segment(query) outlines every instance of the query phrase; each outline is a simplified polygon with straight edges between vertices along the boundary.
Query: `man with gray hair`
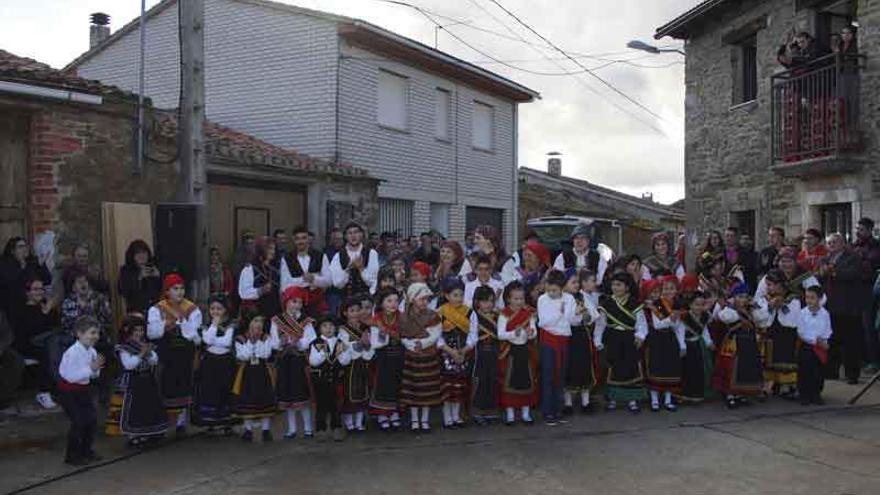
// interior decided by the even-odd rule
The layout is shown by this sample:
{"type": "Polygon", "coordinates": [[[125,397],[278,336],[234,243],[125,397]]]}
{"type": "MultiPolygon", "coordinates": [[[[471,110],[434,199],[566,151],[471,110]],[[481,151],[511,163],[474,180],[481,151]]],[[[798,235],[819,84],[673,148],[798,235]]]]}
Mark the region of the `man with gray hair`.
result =
{"type": "Polygon", "coordinates": [[[862,318],[863,306],[862,299],[853,296],[858,293],[863,280],[861,260],[858,254],[849,249],[843,236],[839,233],[831,233],[826,238],[826,244],[829,254],[819,260],[818,275],[823,285],[826,289],[827,301],[826,307],[831,315],[832,327],[834,331],[826,369],[826,379],[838,379],[839,369],[842,360],[848,384],[857,384],[861,371],[863,340],[862,318]]]}

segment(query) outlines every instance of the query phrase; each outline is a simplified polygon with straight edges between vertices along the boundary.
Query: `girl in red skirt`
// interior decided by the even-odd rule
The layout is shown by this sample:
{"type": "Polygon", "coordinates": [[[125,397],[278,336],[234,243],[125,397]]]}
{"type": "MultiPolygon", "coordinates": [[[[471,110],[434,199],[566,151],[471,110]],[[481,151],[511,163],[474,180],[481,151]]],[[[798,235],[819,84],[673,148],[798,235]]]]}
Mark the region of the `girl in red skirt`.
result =
{"type": "Polygon", "coordinates": [[[505,411],[505,424],[509,426],[514,424],[516,407],[520,409],[522,422],[529,425],[535,424],[531,414],[531,408],[537,405],[539,389],[537,375],[538,351],[536,345],[537,333],[535,311],[526,305],[526,296],[524,287],[518,282],[514,281],[505,288],[504,295],[506,306],[498,318],[498,340],[501,341],[498,368],[501,387],[500,392],[500,405],[505,411]]]}

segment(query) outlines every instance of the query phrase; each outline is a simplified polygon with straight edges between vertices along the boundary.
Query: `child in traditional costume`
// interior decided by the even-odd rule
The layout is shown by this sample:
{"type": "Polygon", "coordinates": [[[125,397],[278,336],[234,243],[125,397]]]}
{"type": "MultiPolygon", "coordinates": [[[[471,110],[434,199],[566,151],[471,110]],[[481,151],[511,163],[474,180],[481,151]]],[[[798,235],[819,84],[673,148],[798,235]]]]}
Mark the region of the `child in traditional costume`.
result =
{"type": "Polygon", "coordinates": [[[478,286],[473,293],[474,310],[471,314],[470,321],[470,341],[474,342],[475,354],[475,360],[471,382],[471,413],[477,425],[484,426],[496,418],[499,401],[498,365],[499,347],[497,328],[498,313],[496,311],[495,291],[489,286],[478,286]]]}
{"type": "Polygon", "coordinates": [[[726,331],[722,339],[718,339],[718,349],[713,377],[713,387],[726,398],[727,406],[732,409],[746,402],[745,396],[759,396],[763,389],[763,373],[761,355],[757,339],[757,321],[765,320],[767,312],[766,308],[752,302],[746,285],[740,281],[731,288],[732,306],[723,299],[718,303],[713,315],[723,324],[726,331]]]}
{"type": "Polygon", "coordinates": [[[342,427],[341,418],[341,410],[343,379],[343,370],[350,362],[351,358],[346,344],[337,337],[337,328],[333,317],[328,315],[321,318],[318,324],[319,328],[319,336],[310,344],[309,361],[315,394],[316,412],[316,429],[319,435],[326,435],[328,427],[328,415],[330,432],[335,441],[343,441],[346,436],[346,430],[342,427]]]}
{"type": "Polygon", "coordinates": [[[155,374],[158,358],[153,346],[145,340],[145,319],[141,313],[131,313],[125,317],[120,334],[121,343],[115,347],[123,370],[122,374],[116,379],[117,392],[122,394],[119,412],[115,417],[120,432],[127,437],[130,445],[139,446],[151,440],[164,436],[169,423],[155,374]]]}
{"type": "Polygon", "coordinates": [[[148,310],[147,337],[156,344],[160,367],[160,388],[163,394],[166,410],[170,416],[176,416],[176,430],[178,435],[186,435],[187,411],[192,402],[194,374],[193,366],[197,347],[201,341],[199,333],[202,323],[202,313],[194,303],[184,298],[185,293],[184,278],[173,273],[166,276],[163,282],[163,299],[148,310]]]}
{"type": "Polygon", "coordinates": [[[401,405],[409,408],[411,416],[411,432],[430,432],[430,408],[442,404],[441,360],[436,344],[442,332],[440,317],[428,307],[433,294],[426,284],[421,282],[411,284],[407,290],[407,306],[400,318],[401,341],[405,348],[405,357],[400,394],[401,405]]]}
{"type": "Polygon", "coordinates": [[[707,310],[706,295],[700,291],[692,293],[687,302],[689,310],[681,317],[681,324],[684,330],[684,337],[687,350],[682,363],[682,385],[680,391],[680,399],[689,402],[700,402],[711,395],[711,378],[713,367],[713,352],[715,348],[707,327],[710,317],[707,310]]]}
{"type": "Polygon", "coordinates": [[[437,309],[442,323],[442,332],[436,344],[442,353],[442,368],[441,372],[444,401],[443,408],[444,428],[462,427],[466,424],[462,416],[462,406],[467,403],[469,395],[469,382],[473,364],[473,349],[475,342],[470,339],[471,318],[472,310],[463,304],[464,284],[459,277],[452,275],[442,281],[441,286],[446,302],[437,309]]]}
{"type": "Polygon", "coordinates": [[[595,351],[592,340],[591,331],[599,315],[597,309],[599,294],[597,287],[595,274],[587,269],[582,270],[579,274],[573,269],[567,270],[566,292],[572,294],[575,299],[576,305],[575,315],[571,328],[572,335],[569,341],[568,352],[568,365],[566,373],[566,386],[563,413],[569,416],[573,411],[573,396],[579,396],[581,412],[586,413],[591,413],[590,394],[597,382],[595,351]]]}
{"type": "Polygon", "coordinates": [[[607,364],[606,381],[607,409],[615,410],[618,402],[626,402],[628,410],[633,413],[640,412],[639,401],[644,398],[643,382],[644,378],[640,356],[640,349],[648,333],[646,318],[643,312],[643,307],[630,293],[631,274],[626,273],[615,273],[611,280],[611,296],[601,296],[599,307],[600,318],[597,322],[593,340],[597,350],[604,351],[604,359],[607,364]]]}
{"type": "Polygon", "coordinates": [[[404,348],[401,341],[399,299],[396,289],[384,288],[376,295],[378,309],[371,322],[371,348],[375,350],[374,365],[374,379],[370,404],[371,412],[376,415],[380,430],[384,432],[389,431],[392,427],[396,429],[401,426],[399,412],[400,406],[399,395],[404,363],[404,348]]]}
{"type": "Polygon", "coordinates": [[[345,321],[338,329],[338,338],[347,346],[350,357],[350,363],[343,368],[343,386],[342,419],[344,426],[349,433],[365,431],[365,414],[369,400],[370,362],[375,352],[370,345],[370,331],[369,326],[363,323],[361,303],[355,299],[349,299],[343,302],[341,309],[345,321]]]}
{"type": "Polygon", "coordinates": [[[193,413],[193,423],[200,426],[207,426],[212,429],[216,427],[222,428],[225,434],[231,433],[231,426],[238,421],[232,416],[233,397],[231,391],[236,369],[234,346],[235,326],[229,317],[229,303],[224,295],[216,295],[211,297],[209,304],[210,326],[202,330],[202,338],[205,348],[202,353],[196,379],[193,413]]]}
{"type": "Polygon", "coordinates": [[[498,338],[501,342],[499,359],[500,403],[505,412],[505,425],[513,425],[515,420],[515,410],[519,408],[521,420],[526,424],[531,425],[535,422],[531,415],[531,408],[537,406],[540,387],[538,380],[538,351],[536,343],[537,335],[536,318],[534,310],[526,305],[526,290],[520,282],[514,281],[505,288],[504,297],[506,305],[498,318],[498,338]]]}
{"type": "Polygon", "coordinates": [[[680,387],[682,376],[682,361],[687,349],[684,337],[684,329],[681,323],[681,310],[676,306],[678,287],[678,279],[673,275],[667,275],[643,283],[651,293],[651,285],[659,290],[659,299],[652,294],[646,303],[651,311],[651,316],[648,322],[649,331],[645,342],[644,355],[647,381],[651,400],[651,410],[655,412],[660,410],[660,394],[663,393],[663,404],[666,410],[674,412],[677,408],[672,399],[672,391],[680,387]]]}
{"type": "Polygon", "coordinates": [[[98,354],[94,347],[100,336],[100,323],[89,315],[77,320],[73,328],[77,341],[64,352],[58,370],[59,377],[58,388],[62,407],[70,422],[66,452],[65,463],[78,466],[101,460],[92,448],[97,421],[95,407],[91,396],[90,383],[99,377],[100,371],[105,365],[105,358],[98,354]]]}
{"type": "Polygon", "coordinates": [[[774,268],[764,277],[765,291],[764,296],[755,296],[767,310],[767,319],[758,322],[764,360],[764,385],[776,395],[783,393],[782,387],[786,387],[784,397],[795,398],[797,381],[799,341],[797,329],[801,313],[801,304],[799,291],[788,291],[787,281],[782,271],[774,268]]]}
{"type": "Polygon", "coordinates": [[[266,320],[260,313],[248,314],[243,318],[245,333],[236,339],[236,357],[239,363],[232,390],[236,399],[234,410],[236,416],[244,421],[244,432],[241,439],[248,442],[252,441],[254,427],[260,426],[262,433],[262,441],[272,442],[271,419],[277,411],[277,400],[269,361],[271,357],[275,343],[265,330],[266,320]]]}
{"type": "Polygon", "coordinates": [[[545,293],[539,297],[537,308],[538,324],[540,328],[541,396],[541,408],[544,419],[548,425],[553,426],[561,421],[564,398],[565,377],[567,369],[569,340],[571,336],[571,323],[575,318],[577,310],[577,303],[573,295],[563,291],[566,281],[565,273],[552,269],[547,275],[545,281],[545,293]]]}
{"type": "Polygon", "coordinates": [[[805,307],[801,309],[797,332],[801,342],[798,375],[798,388],[802,406],[811,404],[822,405],[821,391],[823,387],[823,368],[828,358],[829,341],[833,334],[830,316],[827,310],[822,307],[823,290],[818,286],[813,286],[805,290],[805,307]]]}
{"type": "Polygon", "coordinates": [[[302,418],[304,439],[312,437],[312,406],[313,394],[308,367],[308,348],[316,337],[312,319],[303,312],[309,292],[305,287],[291,286],[285,290],[282,296],[284,312],[274,317],[271,322],[270,333],[272,340],[275,344],[277,352],[275,365],[277,370],[277,385],[276,390],[279,408],[285,410],[288,425],[285,439],[295,439],[297,434],[297,414],[302,418]]]}
{"type": "Polygon", "coordinates": [[[257,310],[267,319],[283,311],[279,303],[279,289],[281,282],[281,267],[275,243],[271,238],[263,237],[257,240],[253,258],[242,270],[239,276],[238,292],[241,299],[241,313],[257,310]]]}

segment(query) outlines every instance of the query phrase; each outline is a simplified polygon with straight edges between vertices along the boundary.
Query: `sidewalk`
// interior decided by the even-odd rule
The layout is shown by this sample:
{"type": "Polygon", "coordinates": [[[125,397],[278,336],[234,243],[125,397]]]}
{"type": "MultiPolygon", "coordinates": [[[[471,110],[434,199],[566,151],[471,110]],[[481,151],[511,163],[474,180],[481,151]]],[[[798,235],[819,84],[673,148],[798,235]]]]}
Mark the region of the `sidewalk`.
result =
{"type": "MultiPolygon", "coordinates": [[[[153,452],[152,458],[166,448],[169,456],[180,450],[188,451],[192,441],[192,448],[198,451],[202,442],[194,427],[190,430],[194,435],[180,442],[169,440],[147,451],[128,449],[123,438],[97,435],[95,449],[104,459],[101,463],[83,468],[68,467],[62,461],[67,425],[64,413],[42,411],[34,401],[23,405],[21,415],[0,415],[0,493],[18,490],[51,480],[101,468],[127,458],[153,452]],[[174,443],[176,448],[167,448],[174,443]]],[[[718,425],[751,419],[760,420],[822,412],[831,416],[854,408],[844,403],[861,388],[834,381],[827,383],[824,397],[828,405],[821,407],[804,407],[795,402],[777,399],[731,411],[726,409],[722,402],[707,403],[694,407],[683,406],[678,413],[652,414],[646,411],[637,417],[620,411],[612,413],[598,412],[591,416],[575,416],[567,429],[568,435],[621,434],[643,428],[673,428],[707,424],[718,425]]],[[[365,436],[349,441],[362,446],[407,448],[410,443],[465,444],[479,438],[505,438],[512,435],[527,435],[531,441],[540,442],[552,432],[541,426],[527,429],[498,427],[480,429],[473,428],[451,432],[437,430],[431,437],[418,442],[411,434],[381,435],[372,431],[365,436]]],[[[270,451],[308,451],[317,447],[317,443],[281,442],[281,420],[274,421],[276,441],[270,451]]],[[[863,396],[855,408],[877,411],[880,404],[880,383],[863,396]]],[[[239,447],[236,438],[212,440],[215,449],[218,441],[232,449],[239,447]]],[[[852,432],[870,431],[876,426],[852,424],[852,432]]],[[[349,444],[335,445],[331,443],[322,448],[336,449],[349,444]]]]}

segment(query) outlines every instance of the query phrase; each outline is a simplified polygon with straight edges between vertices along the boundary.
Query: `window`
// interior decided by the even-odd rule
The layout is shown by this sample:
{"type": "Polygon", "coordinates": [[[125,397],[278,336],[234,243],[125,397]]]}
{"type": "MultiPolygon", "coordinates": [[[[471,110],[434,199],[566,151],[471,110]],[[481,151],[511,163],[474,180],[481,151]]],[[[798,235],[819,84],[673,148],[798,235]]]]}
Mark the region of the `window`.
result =
{"type": "Polygon", "coordinates": [[[451,99],[451,95],[449,91],[437,87],[435,94],[435,137],[442,140],[449,140],[449,135],[450,107],[451,99]]]}
{"type": "Polygon", "coordinates": [[[380,125],[402,130],[406,129],[407,125],[407,88],[408,82],[406,77],[401,76],[379,69],[377,81],[377,120],[380,125]]]}
{"type": "Polygon", "coordinates": [[[449,237],[449,211],[450,205],[441,203],[431,203],[430,208],[430,213],[431,229],[437,231],[445,237],[449,237]]]}
{"type": "Polygon", "coordinates": [[[413,232],[412,224],[413,216],[413,201],[393,199],[379,198],[379,231],[396,233],[402,236],[410,236],[413,232]]]}
{"type": "Polygon", "coordinates": [[[492,151],[494,138],[494,107],[474,100],[472,131],[472,136],[473,146],[478,149],[492,151]]]}
{"type": "Polygon", "coordinates": [[[504,236],[502,228],[503,226],[503,210],[490,208],[467,206],[465,215],[466,227],[466,232],[472,233],[477,226],[484,225],[490,225],[495,227],[498,231],[503,243],[504,236]]]}
{"type": "Polygon", "coordinates": [[[758,77],[757,64],[757,38],[754,34],[739,42],[734,48],[736,52],[734,58],[734,73],[735,79],[733,104],[739,104],[755,100],[757,97],[758,77]]]}

